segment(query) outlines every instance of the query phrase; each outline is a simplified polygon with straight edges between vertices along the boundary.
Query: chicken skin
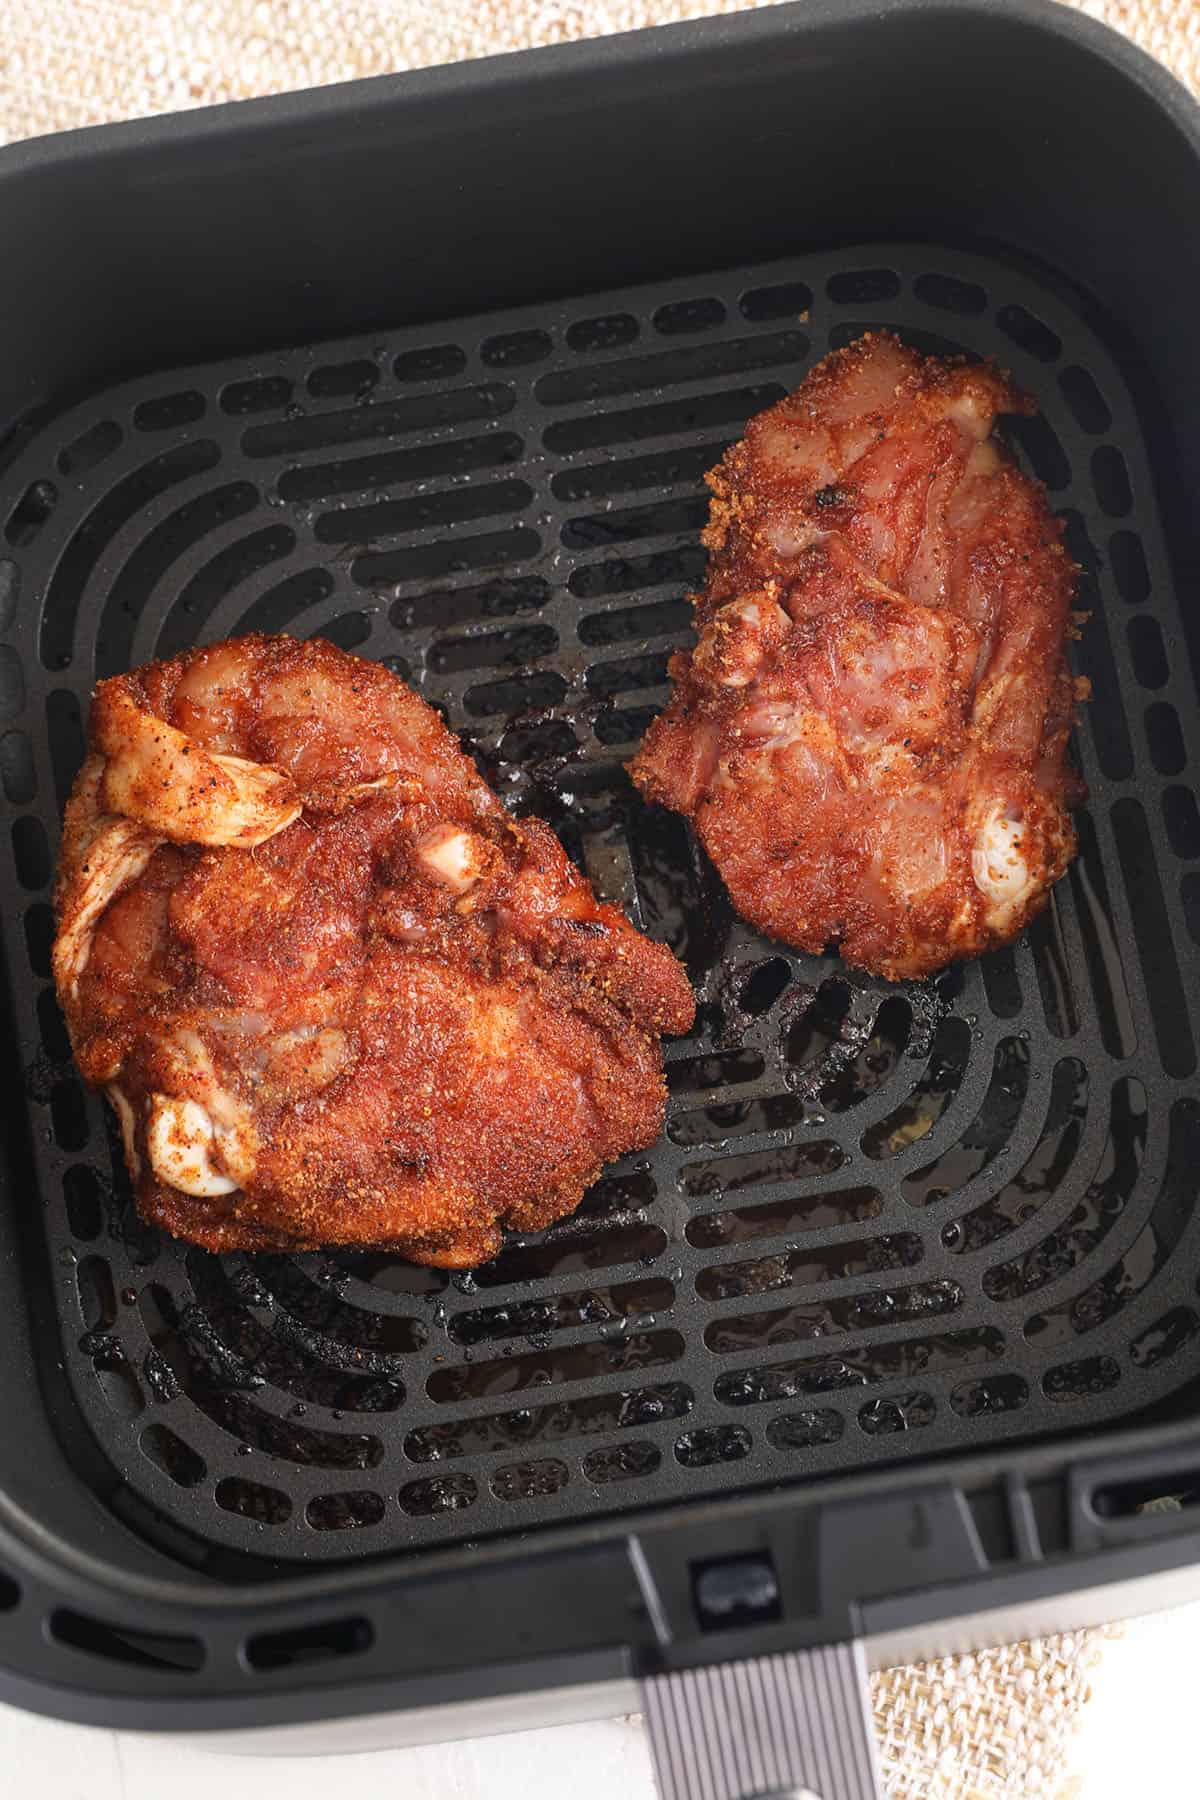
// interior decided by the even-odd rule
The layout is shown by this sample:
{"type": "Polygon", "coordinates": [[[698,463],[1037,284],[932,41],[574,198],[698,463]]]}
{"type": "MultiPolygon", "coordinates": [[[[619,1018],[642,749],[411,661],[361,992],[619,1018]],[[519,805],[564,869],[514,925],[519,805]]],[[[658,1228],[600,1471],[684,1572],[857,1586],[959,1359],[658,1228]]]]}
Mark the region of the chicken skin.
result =
{"type": "Polygon", "coordinates": [[[763,932],[815,954],[836,941],[846,962],[893,979],[917,977],[1015,938],[1039,911],[1076,850],[1069,810],[1085,796],[1066,754],[1076,704],[1087,684],[1071,680],[1065,656],[1076,576],[1041,488],[1010,462],[991,434],[996,414],[1033,408],[994,367],[922,357],[881,332],[826,357],[794,393],[754,419],[712,474],[707,586],[694,598],[698,645],[673,657],[671,702],[651,726],[630,770],[643,795],[690,818],[740,912],[763,932]]]}
{"type": "Polygon", "coordinates": [[[669,951],[641,936],[617,910],[599,903],[544,823],[510,818],[438,716],[388,671],[325,643],[255,635],[200,649],[101,683],[91,712],[89,753],[67,807],[57,893],[56,981],[80,1070],[107,1093],[118,1115],[139,1210],[146,1219],[209,1249],[297,1249],[336,1244],[395,1248],[418,1262],[467,1267],[496,1254],[502,1226],[536,1230],[573,1209],[606,1160],[654,1141],[665,1105],[659,1032],[687,1030],[695,1007],[685,976],[669,951]]]}

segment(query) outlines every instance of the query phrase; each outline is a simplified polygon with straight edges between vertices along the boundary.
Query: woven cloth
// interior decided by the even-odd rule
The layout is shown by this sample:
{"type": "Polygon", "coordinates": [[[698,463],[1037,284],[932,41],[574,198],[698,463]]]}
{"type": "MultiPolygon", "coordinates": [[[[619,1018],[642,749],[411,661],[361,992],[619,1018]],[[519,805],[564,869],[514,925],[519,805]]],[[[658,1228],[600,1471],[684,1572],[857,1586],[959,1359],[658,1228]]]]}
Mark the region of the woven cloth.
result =
{"type": "MultiPolygon", "coordinates": [[[[75,126],[175,110],[697,17],[750,9],[757,0],[281,0],[0,0],[0,144],[75,126]]],[[[890,1800],[1014,1800],[1060,1795],[1070,1739],[1089,1694],[1089,1672],[1100,1651],[1102,1633],[1077,1633],[887,1672],[873,1679],[873,1700],[885,1785],[890,1800]]],[[[1066,0],[1129,35],[1200,95],[1200,0],[1066,0]]]]}

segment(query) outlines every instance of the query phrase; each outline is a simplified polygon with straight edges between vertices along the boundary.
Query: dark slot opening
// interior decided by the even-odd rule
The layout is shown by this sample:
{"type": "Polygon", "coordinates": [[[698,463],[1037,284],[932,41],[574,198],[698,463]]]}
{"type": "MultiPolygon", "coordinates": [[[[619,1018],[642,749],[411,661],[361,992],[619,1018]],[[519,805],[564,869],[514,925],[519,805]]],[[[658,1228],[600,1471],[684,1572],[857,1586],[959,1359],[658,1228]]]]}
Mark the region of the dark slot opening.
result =
{"type": "Polygon", "coordinates": [[[159,657],[166,658],[190,647],[219,603],[242,583],[291,553],[297,542],[294,532],[288,526],[276,525],[256,531],[219,551],[188,581],[165,619],[157,640],[156,652],[159,657]]]}
{"type": "Polygon", "coordinates": [[[1018,304],[1010,303],[999,310],[996,316],[997,325],[1011,341],[1039,360],[1049,362],[1062,354],[1062,341],[1048,325],[1018,304]]]}
{"type": "Polygon", "coordinates": [[[980,959],[979,965],[983,978],[990,1009],[997,1018],[1006,1019],[1016,1016],[1021,1010],[1022,996],[1013,948],[1008,946],[1000,950],[988,953],[980,959]]]}
{"type": "Polygon", "coordinates": [[[906,1287],[876,1289],[756,1312],[740,1312],[709,1322],[704,1331],[704,1345],[720,1355],[858,1333],[878,1327],[937,1319],[962,1308],[963,1290],[957,1282],[937,1280],[906,1287]]]}
{"type": "Polygon", "coordinates": [[[5,1572],[0,1571],[0,1612],[10,1611],[18,1605],[21,1597],[21,1591],[17,1582],[5,1572]]]}
{"type": "Polygon", "coordinates": [[[188,390],[154,398],[137,406],[133,414],[133,422],[136,429],[147,432],[168,429],[193,422],[203,416],[206,409],[205,396],[197,390],[188,390]]]}
{"type": "Polygon", "coordinates": [[[653,317],[655,330],[665,335],[677,335],[705,330],[724,322],[726,315],[725,305],[714,296],[669,303],[658,308],[653,317]]]}
{"type": "Polygon", "coordinates": [[[117,1314],[116,1295],[111,1272],[107,1261],[98,1256],[88,1256],[79,1263],[76,1276],[81,1314],[85,1335],[110,1328],[115,1324],[117,1314]]]}
{"type": "Polygon", "coordinates": [[[385,1503],[382,1496],[369,1490],[326,1494],[317,1496],[309,1501],[305,1513],[307,1523],[314,1529],[323,1531],[350,1530],[375,1525],[384,1517],[385,1503]]]}
{"type": "Polygon", "coordinates": [[[305,610],[322,602],[332,594],[335,584],[332,574],[322,567],[302,571],[274,585],[248,606],[239,623],[241,631],[277,632],[285,630],[305,610]]]}
{"type": "Polygon", "coordinates": [[[579,1398],[558,1398],[543,1407],[524,1406],[509,1412],[436,1422],[409,1432],[404,1441],[404,1454],[416,1463],[428,1463],[471,1454],[493,1454],[527,1448],[531,1445],[602,1434],[624,1429],[639,1429],[686,1416],[694,1404],[691,1389],[680,1383],[662,1383],[579,1398]]]}
{"type": "Polygon", "coordinates": [[[598,1449],[589,1453],[583,1459],[581,1467],[585,1480],[598,1485],[639,1478],[654,1472],[661,1465],[661,1453],[655,1444],[638,1441],[598,1449]]]}
{"type": "Polygon", "coordinates": [[[82,1088],[73,1076],[56,1082],[50,1097],[51,1124],[55,1142],[66,1151],[78,1151],[83,1149],[88,1139],[88,1122],[82,1088]]]}
{"type": "Polygon", "coordinates": [[[497,1499],[508,1502],[550,1497],[567,1485],[569,1478],[568,1466],[556,1457],[507,1465],[496,1470],[490,1481],[491,1490],[497,1499]]]}
{"type": "Polygon", "coordinates": [[[317,628],[311,635],[331,642],[346,651],[356,650],[370,637],[371,624],[368,615],[361,611],[354,611],[339,616],[317,628]]]}
{"type": "MultiPolygon", "coordinates": [[[[803,1249],[795,1247],[752,1261],[718,1264],[701,1270],[696,1278],[696,1288],[701,1297],[712,1300],[743,1297],[793,1286],[808,1286],[910,1267],[921,1260],[923,1250],[920,1238],[912,1233],[895,1233],[871,1239],[844,1240],[832,1245],[817,1245],[803,1249]]],[[[705,1220],[693,1220],[691,1225],[710,1224],[713,1219],[732,1219],[734,1215],[708,1215],[705,1220]]],[[[689,1229],[689,1241],[702,1243],[689,1229]]],[[[743,1230],[737,1236],[751,1235],[743,1230]]]]}
{"type": "Polygon", "coordinates": [[[1179,774],[1187,763],[1186,750],[1178,717],[1173,707],[1168,702],[1154,702],[1146,709],[1145,718],[1146,737],[1154,766],[1160,774],[1171,776],[1179,774]]]}
{"type": "Polygon", "coordinates": [[[745,981],[739,995],[739,1004],[743,1012],[754,1018],[766,1013],[782,995],[791,980],[791,967],[784,958],[773,958],[756,966],[745,981]]]}
{"type": "Polygon", "coordinates": [[[333,413],[321,413],[248,427],[241,440],[244,453],[254,458],[290,455],[313,449],[403,435],[422,430],[435,430],[482,418],[503,416],[516,404],[512,389],[503,383],[487,383],[480,386],[385,401],[333,413]]]}
{"type": "Polygon", "coordinates": [[[352,580],[363,586],[386,586],[396,583],[433,579],[481,568],[502,566],[528,560],[541,548],[539,533],[529,527],[522,527],[470,537],[456,537],[424,545],[368,552],[355,558],[350,570],[352,580]]]}
{"type": "Polygon", "coordinates": [[[827,296],[837,304],[864,304],[893,299],[899,295],[901,288],[900,278],[896,272],[888,269],[858,269],[839,272],[826,282],[827,296]]]}
{"type": "Polygon", "coordinates": [[[1071,365],[1060,372],[1059,382],[1066,401],[1077,423],[1087,432],[1096,434],[1106,431],[1112,423],[1112,415],[1107,403],[1089,372],[1078,365],[1071,365]]]}
{"type": "Polygon", "coordinates": [[[562,526],[561,541],[568,549],[591,549],[647,537],[672,535],[698,531],[707,520],[709,507],[705,496],[664,500],[642,507],[617,510],[570,519],[562,526]]]}
{"type": "Polygon", "coordinates": [[[586,682],[589,692],[604,700],[612,699],[617,694],[656,688],[666,682],[669,652],[664,651],[612,662],[592,664],[587,671],[586,682]]]}
{"type": "Polygon", "coordinates": [[[329,463],[304,464],[284,471],[277,483],[278,496],[285,501],[305,502],[396,485],[470,474],[474,470],[514,463],[522,456],[523,440],[514,432],[496,432],[485,436],[457,439],[435,444],[411,446],[364,457],[345,457],[329,463]]]}
{"type": "Polygon", "coordinates": [[[1136,942],[1146,985],[1159,1053],[1167,1073],[1178,1078],[1190,1074],[1197,1060],[1181,977],[1147,823],[1139,801],[1124,798],[1113,805],[1112,821],[1122,873],[1136,927],[1136,942]]]}
{"type": "Polygon", "coordinates": [[[17,651],[10,646],[0,646],[0,719],[7,720],[14,718],[23,710],[25,704],[26,688],[20,659],[17,651]]]}
{"type": "Polygon", "coordinates": [[[1114,445],[1104,445],[1094,452],[1091,461],[1092,478],[1097,497],[1104,512],[1111,517],[1123,517],[1131,510],[1132,496],[1127,466],[1122,453],[1114,445]]]}
{"type": "MultiPolygon", "coordinates": [[[[687,1241],[698,1248],[709,1249],[731,1243],[858,1222],[878,1216],[882,1209],[882,1197],[875,1188],[865,1187],[801,1193],[794,1197],[757,1206],[749,1206],[700,1214],[692,1218],[686,1226],[687,1241]]],[[[852,1255],[856,1245],[841,1246],[831,1255],[852,1255]]],[[[805,1253],[798,1250],[792,1253],[805,1262],[805,1253]]],[[[720,1192],[719,1182],[709,1191],[720,1192]]]]}
{"type": "Polygon", "coordinates": [[[286,1522],[292,1513],[292,1503],[288,1495],[275,1487],[238,1477],[227,1477],[217,1484],[214,1497],[218,1506],[223,1510],[265,1525],[278,1525],[286,1522]]]}
{"type": "Polygon", "coordinates": [[[1069,460],[1059,438],[1044,415],[1040,413],[1030,416],[1011,414],[1005,416],[1002,429],[1004,437],[1018,447],[1034,476],[1052,492],[1059,492],[1069,484],[1071,472],[1069,460]]]}
{"type": "Polygon", "coordinates": [[[448,344],[424,347],[398,355],[393,362],[393,374],[400,381],[424,381],[451,377],[463,372],[468,361],[465,353],[458,345],[448,344]]]}
{"type": "Polygon", "coordinates": [[[547,428],[542,438],[548,451],[564,454],[647,439],[685,434],[727,424],[739,428],[750,416],[783,397],[787,389],[777,383],[764,383],[744,388],[678,398],[622,411],[607,411],[554,423],[547,428]]]}
{"type": "Polygon", "coordinates": [[[864,1133],[862,1143],[865,1153],[874,1160],[882,1160],[897,1155],[910,1144],[918,1141],[932,1131],[956,1095],[966,1069],[971,1047],[971,1030],[964,1020],[951,1016],[941,1020],[936,1028],[926,1070],[909,1095],[900,1105],[864,1133]]]}
{"type": "Polygon", "coordinates": [[[860,1428],[869,1436],[896,1435],[931,1424],[936,1412],[936,1404],[932,1395],[921,1390],[877,1399],[860,1408],[857,1416],[860,1428]]]}
{"type": "Polygon", "coordinates": [[[6,558],[0,558],[0,632],[7,632],[15,619],[20,583],[19,572],[15,563],[6,558]]]}
{"type": "Polygon", "coordinates": [[[580,641],[588,647],[603,647],[633,640],[684,632],[691,623],[692,607],[686,599],[661,601],[584,616],[577,628],[580,641]]]}
{"type": "Polygon", "coordinates": [[[752,1153],[684,1165],[678,1177],[684,1193],[696,1196],[732,1191],[747,1186],[831,1173],[837,1170],[845,1159],[842,1150],[829,1139],[809,1143],[798,1143],[752,1153]]]}
{"type": "Polygon", "coordinates": [[[481,360],[488,366],[498,368],[521,367],[544,360],[553,349],[553,341],[548,333],[538,328],[491,336],[483,342],[480,351],[481,360]]]}
{"type": "Polygon", "coordinates": [[[701,579],[706,565],[706,553],[700,545],[686,545],[675,549],[587,564],[574,570],[568,581],[570,592],[584,599],[673,583],[690,587],[701,579]]]}
{"type": "Polygon", "coordinates": [[[569,468],[552,477],[551,488],[556,497],[571,502],[597,499],[647,488],[657,489],[696,484],[719,461],[725,447],[723,442],[706,442],[696,445],[682,446],[645,456],[569,468]]]}
{"type": "Polygon", "coordinates": [[[994,1327],[965,1328],[932,1337],[848,1347],[838,1354],[815,1355],[802,1360],[731,1370],[716,1377],[714,1395],[720,1403],[735,1406],[754,1405],[923,1373],[931,1373],[998,1358],[1005,1348],[1005,1335],[994,1327]]]}
{"type": "Polygon", "coordinates": [[[775,1448],[786,1451],[807,1450],[839,1441],[844,1433],[845,1423],[841,1415],[831,1408],[816,1408],[797,1413],[777,1415],[768,1422],[766,1433],[768,1440],[775,1448]]]}
{"type": "Polygon", "coordinates": [[[122,528],[165,492],[213,468],[221,458],[218,445],[211,440],[188,440],[124,477],[105,494],[74,533],[57,566],[48,591],[41,621],[39,651],[44,668],[53,669],[67,667],[71,660],[76,619],[83,589],[105,550],[122,528]]]}
{"type": "Polygon", "coordinates": [[[147,1630],[143,1628],[110,1623],[66,1608],[59,1608],[51,1613],[49,1623],[51,1636],[59,1643],[96,1657],[142,1668],[170,1672],[197,1672],[206,1660],[204,1646],[198,1637],[147,1630]]]}
{"type": "Polygon", "coordinates": [[[195,1487],[205,1476],[207,1471],[204,1458],[168,1427],[160,1423],[153,1423],[144,1430],[139,1441],[142,1449],[150,1461],[178,1485],[185,1488],[195,1487]]]}
{"type": "Polygon", "coordinates": [[[927,304],[959,315],[977,315],[985,310],[987,303],[986,291],[980,285],[940,273],[927,273],[918,277],[913,286],[918,298],[927,304]]]}
{"type": "Polygon", "coordinates": [[[742,1460],[749,1454],[752,1447],[751,1434],[743,1427],[731,1425],[703,1427],[683,1433],[675,1442],[674,1455],[677,1462],[688,1468],[703,1468],[742,1460]]]}
{"type": "Polygon", "coordinates": [[[950,1404],[953,1411],[961,1417],[974,1418],[1019,1410],[1027,1404],[1029,1396],[1028,1382],[1016,1372],[985,1375],[957,1385],[951,1391],[950,1404]]]}
{"type": "Polygon", "coordinates": [[[0,737],[0,780],[6,801],[14,805],[27,805],[32,801],[36,792],[36,775],[31,743],[27,734],[13,729],[0,737]]]}
{"type": "Polygon", "coordinates": [[[996,1048],[991,1081],[977,1114],[956,1142],[946,1148],[938,1158],[906,1175],[901,1186],[905,1200],[912,1206],[923,1207],[937,1203],[964,1187],[988,1166],[1008,1145],[1022,1108],[1029,1079],[1030,1055],[1028,1044],[1018,1037],[1003,1038],[996,1048]]]}
{"type": "Polygon", "coordinates": [[[543,405],[557,406],[616,396],[645,389],[739,373],[743,371],[802,361],[808,350],[808,338],[800,331],[784,331],[739,339],[719,341],[617,361],[552,372],[540,378],[536,385],[536,395],[543,405]]]}
{"type": "Polygon", "coordinates": [[[753,322],[763,322],[786,318],[802,319],[811,306],[813,297],[810,289],[803,282],[789,282],[749,289],[742,296],[738,306],[742,316],[753,322]]]}
{"type": "Polygon", "coordinates": [[[568,691],[567,681],[553,670],[543,670],[531,674],[515,676],[470,687],[464,697],[464,706],[469,713],[477,716],[500,715],[511,717],[526,711],[536,711],[559,704],[568,691]]]}
{"type": "Polygon", "coordinates": [[[104,420],[94,425],[64,448],[58,456],[58,467],[61,474],[79,478],[107,458],[124,441],[121,429],[113,420],[104,420]]]}
{"type": "Polygon", "coordinates": [[[1063,512],[1064,544],[1068,555],[1081,567],[1078,605],[1092,616],[1075,650],[1076,667],[1092,682],[1092,704],[1085,708],[1085,727],[1090,733],[1102,771],[1112,779],[1125,780],[1133,771],[1133,755],[1124,700],[1112,649],[1109,618],[1101,600],[1096,577],[1099,560],[1081,514],[1074,510],[1063,512]]]}
{"type": "Polygon", "coordinates": [[[48,741],[57,802],[60,811],[64,809],[74,781],[85,755],[85,736],[79,700],[73,690],[55,689],[47,697],[45,703],[48,741]]]}
{"type": "Polygon", "coordinates": [[[1138,605],[1144,602],[1150,592],[1150,578],[1141,541],[1133,531],[1121,530],[1112,534],[1108,544],[1111,569],[1121,598],[1128,604],[1138,605]]]}
{"type": "Polygon", "coordinates": [[[377,365],[369,360],[361,359],[340,364],[318,368],[311,373],[306,384],[309,392],[315,397],[364,397],[378,383],[379,373],[377,365]]]}
{"type": "Polygon", "coordinates": [[[51,957],[55,928],[54,915],[50,906],[39,902],[27,908],[23,920],[27,952],[33,973],[44,979],[49,979],[51,974],[51,957]]]}
{"type": "Polygon", "coordinates": [[[412,1517],[434,1517],[463,1510],[474,1504],[478,1496],[478,1488],[473,1476],[460,1472],[418,1479],[403,1486],[397,1496],[402,1511],[412,1517]]]}
{"type": "Polygon", "coordinates": [[[73,1236],[84,1241],[93,1241],[102,1230],[101,1188],[99,1178],[94,1170],[85,1164],[76,1164],[67,1169],[62,1179],[69,1225],[73,1236]]]}
{"type": "Polygon", "coordinates": [[[1156,619],[1151,614],[1139,614],[1128,622],[1127,635],[1136,678],[1142,686],[1151,689],[1162,688],[1169,676],[1169,665],[1160,627],[1156,619]]]}
{"type": "Polygon", "coordinates": [[[513,1357],[438,1368],[428,1378],[426,1385],[431,1398],[444,1404],[485,1396],[543,1388],[550,1383],[583,1380],[613,1373],[668,1365],[684,1355],[685,1341],[674,1329],[637,1332],[620,1331],[602,1341],[562,1345],[513,1357]]]}
{"type": "Polygon", "coordinates": [[[481,636],[443,640],[433,645],[428,656],[428,667],[436,673],[443,674],[484,667],[510,666],[519,667],[537,661],[554,651],[558,645],[558,634],[548,625],[532,624],[481,636]]]}
{"type": "Polygon", "coordinates": [[[33,815],[24,815],[13,823],[11,834],[14,860],[19,881],[26,889],[33,890],[45,887],[50,880],[51,868],[50,854],[45,831],[40,819],[33,815]]]}
{"type": "Polygon", "coordinates": [[[1103,1520],[1142,1517],[1162,1517],[1188,1511],[1200,1504],[1200,1469],[1185,1469],[1098,1485],[1090,1495],[1091,1509],[1103,1520]]]}
{"type": "Polygon", "coordinates": [[[1200,813],[1194,792],[1189,788],[1173,786],[1163,790],[1162,801],[1164,822],[1171,847],[1175,854],[1181,858],[1189,859],[1200,855],[1200,813]]]}
{"type": "Polygon", "coordinates": [[[1056,1365],[1045,1373],[1042,1379],[1042,1389],[1047,1399],[1057,1403],[1069,1403],[1102,1393],[1117,1385],[1120,1379],[1120,1370],[1115,1360],[1108,1356],[1094,1356],[1056,1365]]]}
{"type": "Polygon", "coordinates": [[[189,550],[205,543],[220,526],[255,512],[259,502],[258,490],[249,482],[237,481],[192,497],[146,533],[123,565],[106,598],[97,638],[96,673],[106,676],[125,671],[132,661],[132,647],[139,619],[170,571],[189,550]]]}
{"type": "Polygon", "coordinates": [[[593,317],[576,321],[566,330],[566,341],[569,348],[582,353],[610,350],[635,341],[639,333],[639,322],[633,314],[619,313],[593,317]]]}
{"type": "Polygon", "coordinates": [[[243,1653],[246,1662],[253,1671],[265,1672],[303,1667],[367,1651],[374,1641],[374,1630],[367,1618],[355,1616],[255,1635],[246,1640],[243,1653]]]}
{"type": "Polygon", "coordinates": [[[509,480],[430,494],[373,502],[357,507],[346,507],[320,515],[314,530],[318,541],[334,545],[374,543],[380,539],[524,510],[532,498],[532,490],[525,481],[509,480]]]}
{"type": "Polygon", "coordinates": [[[15,548],[24,548],[36,539],[54,511],[59,497],[57,488],[50,481],[42,479],[31,484],[10,514],[5,527],[6,540],[15,548]]]}
{"type": "Polygon", "coordinates": [[[279,409],[288,404],[292,394],[292,382],[283,376],[264,376],[228,384],[221,392],[220,401],[221,409],[229,415],[238,416],[279,409]]]}

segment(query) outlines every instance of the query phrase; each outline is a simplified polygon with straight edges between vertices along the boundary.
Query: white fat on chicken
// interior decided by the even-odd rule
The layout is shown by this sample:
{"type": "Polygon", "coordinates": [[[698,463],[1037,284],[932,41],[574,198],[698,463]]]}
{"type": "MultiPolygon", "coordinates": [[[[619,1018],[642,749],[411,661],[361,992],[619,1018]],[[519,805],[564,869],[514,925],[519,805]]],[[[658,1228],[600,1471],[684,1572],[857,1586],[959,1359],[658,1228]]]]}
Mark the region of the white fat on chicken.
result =
{"type": "Polygon", "coordinates": [[[100,798],[106,811],[120,814],[175,842],[252,848],[270,839],[296,820],[302,809],[292,777],[277,768],[239,756],[212,751],[140,706],[125,692],[103,690],[93,715],[95,740],[107,758],[100,783],[100,798]]]}
{"type": "Polygon", "coordinates": [[[479,880],[484,871],[484,846],[474,834],[447,823],[436,827],[424,836],[417,845],[417,855],[430,877],[457,893],[465,893],[479,880]]]}
{"type": "Polygon", "coordinates": [[[735,689],[749,686],[758,674],[769,652],[792,627],[788,616],[775,601],[764,598],[746,598],[724,605],[713,617],[694,653],[693,669],[700,678],[716,686],[735,689]]]}
{"type": "Polygon", "coordinates": [[[164,1183],[193,1196],[211,1197],[234,1193],[240,1184],[213,1161],[213,1150],[220,1147],[222,1134],[207,1110],[195,1100],[156,1093],[152,1095],[146,1136],[149,1158],[156,1174],[164,1183]]]}
{"type": "Polygon", "coordinates": [[[972,853],[973,878],[981,893],[992,903],[988,916],[988,923],[998,927],[1026,901],[1035,886],[1035,879],[1024,851],[1026,827],[1020,819],[1012,819],[1004,802],[998,801],[988,809],[976,833],[972,853]]]}
{"type": "Polygon", "coordinates": [[[96,927],[114,896],[140,875],[162,839],[126,818],[113,818],[101,823],[87,850],[74,885],[70,888],[53,951],[53,970],[58,989],[74,998],[81,978],[90,959],[96,927]]]}
{"type": "Polygon", "coordinates": [[[161,1180],[192,1194],[224,1193],[244,1184],[254,1175],[257,1157],[257,1141],[250,1109],[220,1082],[209,1051],[197,1032],[184,1028],[163,1046],[170,1058],[167,1077],[173,1087],[183,1091],[186,1096],[159,1094],[152,1096],[150,1125],[147,1135],[150,1159],[161,1180]],[[203,1136],[194,1140],[207,1146],[205,1157],[215,1144],[220,1156],[220,1168],[212,1171],[217,1179],[230,1181],[228,1187],[189,1187],[169,1172],[174,1165],[189,1168],[198,1160],[191,1152],[171,1155],[171,1142],[186,1145],[198,1130],[203,1136]],[[170,1117],[164,1109],[187,1107],[195,1110],[178,1115],[179,1126],[170,1124],[170,1117]],[[166,1122],[158,1125],[158,1139],[153,1136],[156,1108],[166,1122]],[[164,1157],[162,1164],[154,1149],[157,1140],[164,1157]]]}
{"type": "Polygon", "coordinates": [[[109,1082],[105,1091],[117,1115],[129,1169],[134,1181],[140,1176],[141,1160],[136,1143],[136,1123],[133,1109],[122,1089],[114,1082],[109,1082]]]}

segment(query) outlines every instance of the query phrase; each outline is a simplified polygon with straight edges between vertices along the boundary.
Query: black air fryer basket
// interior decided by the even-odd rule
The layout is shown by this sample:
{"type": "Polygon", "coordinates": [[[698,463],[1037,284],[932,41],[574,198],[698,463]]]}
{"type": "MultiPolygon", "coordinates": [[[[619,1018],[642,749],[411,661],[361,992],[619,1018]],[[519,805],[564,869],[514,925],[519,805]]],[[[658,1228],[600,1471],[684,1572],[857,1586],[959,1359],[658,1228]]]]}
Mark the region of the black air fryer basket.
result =
{"type": "Polygon", "coordinates": [[[0,1696],[74,1720],[204,1731],[275,1727],[283,1744],[377,1713],[402,1740],[609,1711],[645,1702],[665,1793],[742,1795],[802,1777],[826,1797],[869,1792],[861,1667],[1113,1615],[1200,1587],[1200,1075],[1200,721],[1196,661],[1200,127],[1183,91],[1128,45],[1054,5],[828,1],[15,147],[0,158],[0,829],[8,1094],[0,1214],[0,1696]],[[451,1278],[383,1255],[210,1256],[161,1237],[135,1219],[111,1118],[75,1077],[49,977],[52,859],[96,678],[249,628],[323,635],[392,667],[444,710],[511,805],[547,817],[599,888],[683,957],[702,1002],[694,1035],[666,1046],[672,1103],[661,1143],[609,1170],[575,1217],[451,1278]],[[641,805],[621,768],[657,707],[702,569],[703,475],[751,415],[793,387],[817,357],[878,325],[925,349],[996,357],[1041,404],[1010,440],[1063,515],[1090,617],[1076,660],[1094,686],[1075,748],[1090,789],[1078,861],[1027,938],[931,983],[893,986],[766,942],[741,923],[680,820],[641,805]]]}

